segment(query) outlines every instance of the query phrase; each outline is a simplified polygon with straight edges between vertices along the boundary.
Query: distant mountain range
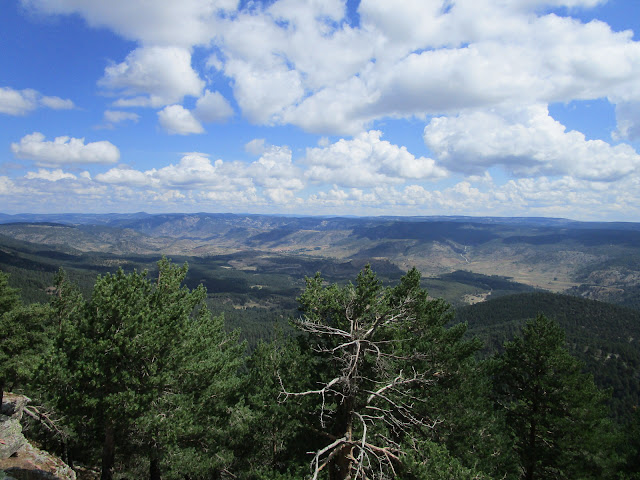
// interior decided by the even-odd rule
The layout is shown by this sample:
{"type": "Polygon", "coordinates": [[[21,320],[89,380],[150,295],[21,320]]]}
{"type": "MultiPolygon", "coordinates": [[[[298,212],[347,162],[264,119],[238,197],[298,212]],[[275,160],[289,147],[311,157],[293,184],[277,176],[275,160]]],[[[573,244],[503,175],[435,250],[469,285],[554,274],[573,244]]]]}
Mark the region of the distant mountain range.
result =
{"type": "MultiPolygon", "coordinates": [[[[497,275],[531,287],[557,292],[566,291],[576,295],[630,305],[637,301],[640,290],[640,223],[580,222],[555,218],[450,217],[301,217],[276,215],[198,214],[149,214],[142,212],[130,214],[44,214],[0,215],[0,237],[43,245],[71,255],[91,252],[115,255],[172,255],[201,257],[249,252],[272,255],[352,261],[386,260],[403,272],[415,265],[428,277],[436,277],[456,271],[467,271],[489,276],[497,275]]],[[[250,268],[262,257],[254,255],[252,260],[247,257],[242,268],[250,268]]]]}

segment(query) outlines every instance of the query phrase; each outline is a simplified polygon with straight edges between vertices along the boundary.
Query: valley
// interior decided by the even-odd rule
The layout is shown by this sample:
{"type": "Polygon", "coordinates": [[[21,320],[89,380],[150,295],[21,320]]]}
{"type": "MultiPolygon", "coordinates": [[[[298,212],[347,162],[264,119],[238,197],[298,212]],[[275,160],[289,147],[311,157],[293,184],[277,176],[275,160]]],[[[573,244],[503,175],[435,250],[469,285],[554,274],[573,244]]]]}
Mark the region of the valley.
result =
{"type": "Polygon", "coordinates": [[[394,278],[415,265],[422,273],[426,283],[432,282],[437,291],[454,304],[464,303],[464,295],[473,295],[474,301],[492,292],[484,291],[462,292],[454,285],[443,287],[441,276],[459,270],[488,276],[497,275],[530,287],[556,292],[569,292],[594,299],[627,301],[625,292],[634,292],[640,284],[640,223],[586,223],[559,219],[468,217],[293,217],[266,215],[200,214],[171,214],[153,215],[141,213],[129,215],[0,215],[0,235],[3,239],[44,246],[69,260],[90,257],[97,267],[143,263],[163,255],[188,259],[191,265],[229,257],[225,266],[236,272],[260,272],[301,278],[316,271],[336,270],[336,279],[341,278],[340,269],[348,279],[352,269],[367,262],[382,262],[394,278]]]}

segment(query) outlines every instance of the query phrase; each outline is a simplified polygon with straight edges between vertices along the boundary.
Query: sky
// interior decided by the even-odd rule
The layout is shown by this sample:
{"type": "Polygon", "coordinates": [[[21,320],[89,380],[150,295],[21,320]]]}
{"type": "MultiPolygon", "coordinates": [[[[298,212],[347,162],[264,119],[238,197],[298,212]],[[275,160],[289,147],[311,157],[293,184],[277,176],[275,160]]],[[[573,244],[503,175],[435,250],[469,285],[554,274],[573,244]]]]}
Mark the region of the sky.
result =
{"type": "Polygon", "coordinates": [[[219,212],[318,215],[442,215],[559,217],[583,220],[640,222],[640,0],[267,0],[0,0],[0,213],[219,212]]]}

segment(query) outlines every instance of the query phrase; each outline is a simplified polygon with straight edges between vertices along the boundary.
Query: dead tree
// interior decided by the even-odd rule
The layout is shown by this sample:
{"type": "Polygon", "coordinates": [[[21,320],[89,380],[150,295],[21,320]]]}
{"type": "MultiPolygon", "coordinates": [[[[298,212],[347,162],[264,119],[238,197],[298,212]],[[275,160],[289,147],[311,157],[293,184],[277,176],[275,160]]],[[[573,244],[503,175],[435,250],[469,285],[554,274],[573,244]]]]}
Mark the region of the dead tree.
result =
{"type": "Polygon", "coordinates": [[[282,398],[313,395],[318,397],[318,430],[327,440],[327,445],[312,453],[312,478],[317,480],[323,471],[328,471],[329,480],[394,478],[407,446],[418,432],[434,428],[440,420],[430,417],[427,402],[428,388],[446,373],[434,347],[443,339],[444,325],[449,318],[445,302],[428,299],[426,291],[420,288],[420,273],[414,269],[404,276],[396,287],[383,287],[368,265],[357,277],[356,283],[341,287],[335,285],[325,286],[319,274],[306,280],[306,289],[299,299],[303,316],[294,323],[298,329],[308,334],[310,348],[322,359],[317,388],[299,392],[290,392],[282,384],[282,398]]]}

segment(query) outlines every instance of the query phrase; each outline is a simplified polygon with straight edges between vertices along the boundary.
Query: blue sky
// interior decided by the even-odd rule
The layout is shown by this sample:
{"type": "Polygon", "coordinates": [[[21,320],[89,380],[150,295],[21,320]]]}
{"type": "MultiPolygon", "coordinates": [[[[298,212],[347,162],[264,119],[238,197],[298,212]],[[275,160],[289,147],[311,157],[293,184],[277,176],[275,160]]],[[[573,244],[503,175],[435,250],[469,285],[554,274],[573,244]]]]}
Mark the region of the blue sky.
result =
{"type": "Polygon", "coordinates": [[[347,0],[278,0],[266,2],[247,0],[110,0],[4,0],[0,8],[0,212],[233,212],[298,214],[554,216],[585,220],[640,221],[640,8],[638,0],[347,0]]]}

